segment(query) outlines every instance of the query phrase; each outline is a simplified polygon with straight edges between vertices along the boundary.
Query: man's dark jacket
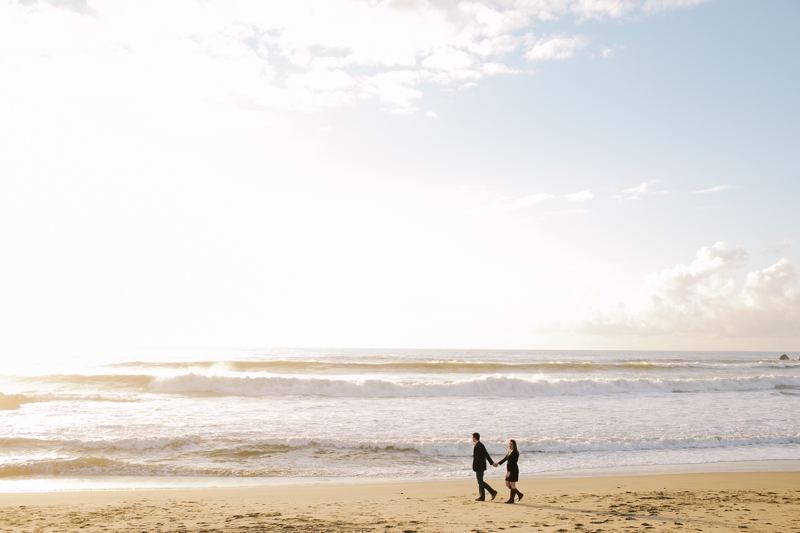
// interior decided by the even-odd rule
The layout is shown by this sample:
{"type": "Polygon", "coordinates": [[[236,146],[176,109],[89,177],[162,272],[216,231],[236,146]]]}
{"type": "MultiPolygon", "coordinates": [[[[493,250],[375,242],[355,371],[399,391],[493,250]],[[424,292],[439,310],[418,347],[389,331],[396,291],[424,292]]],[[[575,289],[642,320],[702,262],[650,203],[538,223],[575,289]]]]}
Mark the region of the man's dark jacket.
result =
{"type": "Polygon", "coordinates": [[[473,452],[473,471],[485,471],[487,468],[486,461],[493,465],[493,460],[489,455],[484,445],[480,441],[475,444],[473,452]]]}

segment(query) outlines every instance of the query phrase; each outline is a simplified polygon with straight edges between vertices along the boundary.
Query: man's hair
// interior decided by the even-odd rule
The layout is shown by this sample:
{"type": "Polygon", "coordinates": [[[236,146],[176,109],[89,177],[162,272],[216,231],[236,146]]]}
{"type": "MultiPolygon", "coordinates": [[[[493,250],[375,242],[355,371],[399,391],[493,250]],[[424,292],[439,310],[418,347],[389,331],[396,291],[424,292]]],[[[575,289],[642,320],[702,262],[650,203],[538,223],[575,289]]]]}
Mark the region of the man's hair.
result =
{"type": "Polygon", "coordinates": [[[477,432],[476,432],[472,434],[472,437],[477,441],[481,440],[480,439],[480,434],[477,432]]]}

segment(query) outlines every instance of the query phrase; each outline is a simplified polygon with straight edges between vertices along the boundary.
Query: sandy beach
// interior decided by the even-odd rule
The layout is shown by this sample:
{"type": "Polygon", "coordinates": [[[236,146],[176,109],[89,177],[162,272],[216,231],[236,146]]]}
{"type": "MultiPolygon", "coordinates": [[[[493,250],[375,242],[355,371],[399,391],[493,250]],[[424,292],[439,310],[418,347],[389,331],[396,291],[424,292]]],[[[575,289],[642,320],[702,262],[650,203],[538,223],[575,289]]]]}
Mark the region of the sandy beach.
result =
{"type": "MultiPolygon", "coordinates": [[[[561,533],[615,531],[795,532],[800,531],[800,472],[785,473],[716,473],[556,479],[524,478],[518,485],[525,495],[523,501],[512,505],[503,504],[508,494],[504,487],[494,502],[475,502],[476,488],[474,481],[456,481],[342,485],[241,488],[103,491],[0,493],[0,532],[103,531],[147,532],[216,532],[220,531],[265,532],[478,532],[525,531],[561,533]]],[[[496,489],[502,487],[500,479],[491,479],[496,489]]]]}

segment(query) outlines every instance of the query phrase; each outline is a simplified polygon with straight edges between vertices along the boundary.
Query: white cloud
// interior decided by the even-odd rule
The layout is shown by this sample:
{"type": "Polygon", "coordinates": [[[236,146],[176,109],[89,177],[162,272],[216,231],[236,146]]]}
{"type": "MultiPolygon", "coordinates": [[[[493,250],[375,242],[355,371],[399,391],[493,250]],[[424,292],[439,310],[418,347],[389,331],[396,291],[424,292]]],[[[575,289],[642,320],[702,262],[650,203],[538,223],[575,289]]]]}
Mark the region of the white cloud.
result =
{"type": "Polygon", "coordinates": [[[493,76],[499,74],[515,74],[521,72],[511,68],[501,63],[495,62],[485,63],[482,67],[482,71],[485,75],[489,76],[493,76]]]}
{"type": "Polygon", "coordinates": [[[522,197],[504,197],[496,199],[494,203],[480,208],[479,211],[486,212],[507,212],[530,207],[544,202],[555,197],[555,195],[544,193],[539,193],[522,197]]]}
{"type": "Polygon", "coordinates": [[[590,59],[607,59],[613,57],[616,53],[625,48],[621,45],[615,44],[611,46],[603,46],[599,52],[592,52],[589,56],[590,59]]]}
{"type": "Polygon", "coordinates": [[[660,12],[684,8],[691,8],[703,3],[710,1],[711,0],[647,0],[642,8],[645,13],[649,13],[660,12]]]}
{"type": "Polygon", "coordinates": [[[420,74],[412,70],[385,72],[364,79],[367,84],[363,87],[366,92],[378,95],[381,101],[390,104],[390,110],[395,113],[405,114],[416,111],[416,101],[423,96],[422,92],[414,88],[420,78],[420,74]]]}
{"type": "Polygon", "coordinates": [[[426,113],[426,117],[427,116],[434,119],[438,119],[438,114],[432,111],[430,111],[426,113]]]}
{"type": "Polygon", "coordinates": [[[793,244],[793,240],[790,238],[785,238],[775,245],[771,247],[767,250],[761,253],[761,256],[764,257],[771,255],[778,255],[791,248],[793,244]]]}
{"type": "MultiPolygon", "coordinates": [[[[351,104],[364,99],[377,98],[395,112],[412,112],[426,82],[458,86],[490,76],[517,72],[506,65],[505,57],[518,53],[533,61],[569,58],[588,41],[582,36],[553,35],[527,38],[518,36],[537,21],[567,19],[617,19],[639,11],[656,11],[656,3],[636,0],[562,0],[494,2],[441,2],[434,0],[367,2],[352,0],[297,0],[290,2],[264,2],[244,0],[225,2],[184,1],[167,5],[150,1],[122,3],[98,0],[83,5],[60,2],[3,0],[0,4],[0,78],[16,80],[0,90],[0,100],[34,99],[29,88],[44,101],[62,94],[66,100],[98,107],[106,103],[141,112],[159,102],[164,108],[202,106],[208,102],[240,110],[314,110],[351,104]],[[378,76],[403,76],[409,71],[415,77],[402,83],[383,83],[378,76]],[[72,73],[65,87],[64,72],[72,73]]],[[[691,2],[661,2],[664,6],[687,5],[691,2]]]]}
{"type": "Polygon", "coordinates": [[[701,194],[705,194],[723,191],[730,189],[734,186],[727,184],[723,184],[725,185],[720,185],[700,190],[693,191],[688,194],[694,195],[701,194]]]}
{"type": "Polygon", "coordinates": [[[445,70],[447,71],[461,69],[466,69],[472,66],[473,61],[470,55],[463,51],[452,48],[448,48],[437,52],[425,58],[422,62],[422,67],[438,70],[445,70]]]}
{"type": "Polygon", "coordinates": [[[356,80],[342,70],[338,69],[334,70],[322,69],[320,70],[313,70],[298,74],[291,74],[287,76],[285,84],[286,87],[295,89],[299,88],[313,91],[330,93],[346,89],[356,84],[356,80]]]}
{"type": "Polygon", "coordinates": [[[572,194],[568,194],[564,196],[567,200],[572,201],[582,202],[594,198],[594,195],[591,190],[585,190],[572,194]]]}
{"type": "Polygon", "coordinates": [[[683,264],[646,276],[639,295],[631,301],[588,310],[574,325],[575,329],[592,335],[627,335],[640,336],[663,335],[706,337],[776,337],[796,335],[800,317],[800,292],[793,288],[798,276],[786,258],[766,268],[749,272],[739,289],[735,280],[734,270],[746,263],[747,255],[742,247],[730,247],[725,243],[719,242],[712,246],[701,248],[689,266],[683,264]]]}
{"type": "Polygon", "coordinates": [[[481,80],[484,76],[482,73],[471,69],[453,69],[455,70],[441,71],[435,74],[425,71],[421,73],[424,80],[443,85],[453,85],[468,80],[481,80]]]}
{"type": "Polygon", "coordinates": [[[776,253],[780,253],[781,252],[790,249],[793,244],[793,240],[790,238],[786,238],[781,241],[776,249],[776,253]]]}
{"type": "Polygon", "coordinates": [[[600,55],[603,59],[607,59],[615,55],[626,47],[618,44],[615,44],[611,46],[604,47],[600,53],[600,55]]]}
{"type": "Polygon", "coordinates": [[[561,2],[563,4],[568,3],[570,11],[576,15],[580,21],[595,19],[612,18],[619,18],[629,14],[636,10],[638,3],[630,0],[579,0],[571,2],[561,2]]]}
{"type": "Polygon", "coordinates": [[[655,186],[662,181],[660,180],[653,180],[642,183],[635,187],[623,190],[621,195],[616,197],[625,200],[637,200],[645,196],[652,195],[666,195],[670,193],[666,190],[655,190],[655,186]]]}
{"type": "Polygon", "coordinates": [[[574,215],[587,213],[589,211],[582,209],[578,209],[574,210],[549,211],[540,214],[540,218],[544,218],[564,216],[574,215]]]}
{"type": "Polygon", "coordinates": [[[531,36],[528,40],[529,47],[525,57],[530,61],[535,61],[561,59],[565,59],[573,56],[575,51],[583,47],[587,44],[587,40],[581,36],[547,36],[536,39],[531,36]]]}

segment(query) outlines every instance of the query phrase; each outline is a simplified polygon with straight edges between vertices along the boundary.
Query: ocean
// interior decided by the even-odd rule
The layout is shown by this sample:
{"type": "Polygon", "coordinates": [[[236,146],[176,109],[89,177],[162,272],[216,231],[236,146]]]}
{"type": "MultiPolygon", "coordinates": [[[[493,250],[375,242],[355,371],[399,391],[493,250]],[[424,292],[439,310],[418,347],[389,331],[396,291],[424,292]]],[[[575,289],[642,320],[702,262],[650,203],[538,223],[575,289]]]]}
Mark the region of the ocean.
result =
{"type": "Polygon", "coordinates": [[[406,350],[326,349],[255,349],[108,354],[37,364],[21,357],[1,363],[0,375],[0,481],[80,477],[84,479],[176,477],[204,480],[271,480],[309,478],[460,478],[471,476],[471,432],[479,431],[492,457],[500,460],[511,437],[519,443],[521,475],[647,465],[705,464],[732,461],[800,460],[800,360],[779,360],[780,352],[731,352],[406,350]]]}

